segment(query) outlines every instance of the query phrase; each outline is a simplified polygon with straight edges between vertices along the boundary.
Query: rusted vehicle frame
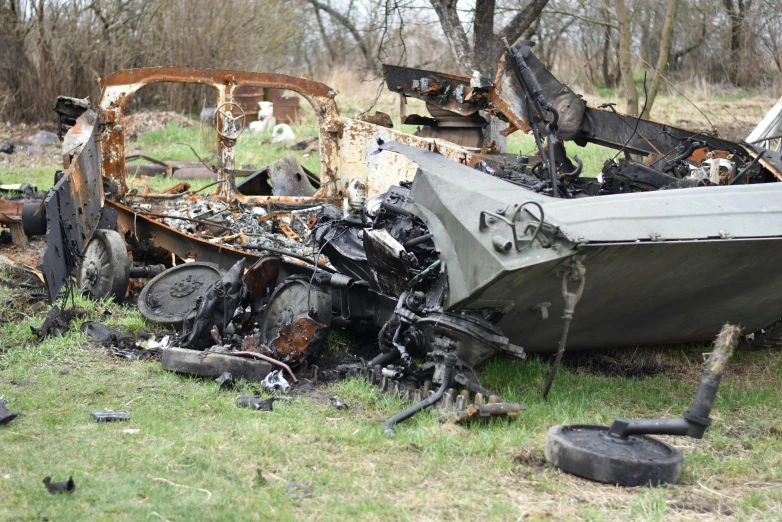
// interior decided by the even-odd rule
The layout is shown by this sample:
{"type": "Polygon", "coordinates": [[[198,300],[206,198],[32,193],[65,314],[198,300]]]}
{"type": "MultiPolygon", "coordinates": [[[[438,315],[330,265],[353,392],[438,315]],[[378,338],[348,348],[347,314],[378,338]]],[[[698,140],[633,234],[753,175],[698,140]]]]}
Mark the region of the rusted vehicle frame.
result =
{"type": "MultiPolygon", "coordinates": [[[[336,195],[335,179],[338,168],[337,143],[340,128],[339,115],[334,99],[336,92],[324,84],[287,75],[226,70],[166,67],[155,67],[117,71],[102,80],[103,90],[98,105],[100,111],[103,173],[120,186],[120,198],[128,192],[125,180],[124,128],[121,122],[128,104],[135,92],[146,85],[163,82],[188,83],[207,85],[216,90],[218,107],[234,103],[234,91],[240,85],[289,90],[301,95],[311,104],[317,116],[320,142],[321,179],[322,187],[319,195],[323,197],[336,195]]],[[[227,180],[219,185],[221,195],[251,203],[257,201],[237,193],[233,171],[235,167],[234,141],[218,137],[219,153],[218,180],[227,180]]],[[[256,202],[267,202],[274,199],[266,197],[256,202]]],[[[227,105],[227,112],[232,114],[233,106],[227,105]]]]}
{"type": "MultiPolygon", "coordinates": [[[[581,97],[554,77],[529,49],[525,49],[525,58],[540,84],[542,90],[560,114],[558,139],[572,140],[581,146],[591,143],[644,156],[651,155],[655,162],[669,158],[677,147],[696,140],[717,151],[727,151],[740,157],[746,165],[763,150],[750,144],[737,143],[702,132],[697,132],[623,114],[610,107],[588,107],[581,97]]],[[[483,88],[472,87],[470,78],[450,74],[384,64],[384,74],[388,88],[405,96],[416,98],[466,117],[479,111],[489,112],[509,123],[508,133],[518,130],[529,132],[531,128],[524,102],[525,94],[503,55],[493,86],[483,88]]],[[[774,151],[766,151],[759,163],[778,179],[782,181],[782,155],[774,151]]]]}
{"type": "MultiPolygon", "coordinates": [[[[321,83],[279,74],[223,70],[168,67],[157,67],[118,71],[99,81],[104,86],[96,109],[84,112],[70,129],[63,129],[63,173],[59,183],[47,198],[47,234],[53,242],[41,258],[49,281],[50,300],[54,301],[78,264],[80,254],[96,228],[116,226],[121,233],[131,235],[143,241],[152,238],[156,245],[183,258],[214,261],[226,268],[240,257],[257,258],[258,254],[211,242],[168,226],[159,220],[138,210],[139,204],[150,204],[159,209],[202,196],[187,193],[179,195],[140,195],[129,192],[126,181],[124,116],[128,105],[134,94],[143,86],[158,83],[186,83],[206,85],[216,90],[218,107],[227,104],[225,114],[233,118],[234,91],[241,85],[290,90],[302,96],[312,105],[318,121],[321,188],[311,197],[242,195],[236,188],[234,147],[237,140],[218,135],[218,183],[212,197],[230,203],[238,201],[247,206],[272,204],[301,205],[329,202],[339,204],[351,179],[359,177],[366,181],[369,197],[382,193],[398,181],[415,177],[416,166],[388,154],[379,159],[376,154],[380,143],[394,141],[432,150],[436,149],[447,158],[470,166],[479,160],[478,155],[453,144],[415,136],[362,121],[340,117],[334,98],[337,92],[321,83]],[[105,206],[114,212],[102,212],[105,206]]],[[[216,124],[220,126],[225,115],[219,114],[216,124]]]]}

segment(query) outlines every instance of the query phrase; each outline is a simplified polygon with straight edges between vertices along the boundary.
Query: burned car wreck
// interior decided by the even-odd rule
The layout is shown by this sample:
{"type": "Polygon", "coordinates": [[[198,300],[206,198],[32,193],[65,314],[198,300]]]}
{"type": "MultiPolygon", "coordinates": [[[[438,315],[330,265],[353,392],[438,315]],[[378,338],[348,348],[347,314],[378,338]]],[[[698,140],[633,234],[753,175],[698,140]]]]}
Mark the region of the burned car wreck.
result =
{"type": "Polygon", "coordinates": [[[129,278],[150,278],[138,296],[138,305],[145,318],[180,329],[177,347],[259,360],[282,369],[295,381],[295,371],[316,362],[332,327],[360,330],[377,339],[376,356],[356,370],[412,399],[451,400],[462,412],[471,402],[480,416],[519,412],[518,407],[482,399],[493,394],[479,383],[475,370],[492,356],[523,357],[525,353],[711,340],[728,319],[753,333],[782,317],[782,278],[774,263],[782,249],[782,160],[772,151],[619,114],[611,107],[593,108],[547,71],[525,43],[508,48],[493,82],[400,67],[385,67],[388,88],[473,121],[479,110],[509,122],[509,129],[533,132],[539,152],[534,156],[513,155],[452,143],[437,136],[437,120],[430,121],[430,137],[418,136],[339,116],[332,90],[323,84],[282,75],[179,68],[121,70],[102,80],[103,91],[97,107],[62,119],[73,126],[64,134],[62,175],[35,218],[46,226],[47,248],[41,260],[51,302],[73,287],[99,298],[126,299],[129,278]],[[218,162],[213,193],[139,194],[126,186],[123,118],[129,100],[140,87],[155,82],[201,83],[217,93],[218,162]],[[235,88],[244,85],[289,89],[311,103],[319,122],[321,172],[312,178],[295,168],[274,178],[271,166],[253,183],[237,184],[234,151],[247,115],[234,101],[235,88]],[[583,177],[581,161],[566,157],[563,140],[581,144],[596,143],[617,149],[597,179],[583,177]],[[451,387],[467,389],[460,402],[451,387]]]}

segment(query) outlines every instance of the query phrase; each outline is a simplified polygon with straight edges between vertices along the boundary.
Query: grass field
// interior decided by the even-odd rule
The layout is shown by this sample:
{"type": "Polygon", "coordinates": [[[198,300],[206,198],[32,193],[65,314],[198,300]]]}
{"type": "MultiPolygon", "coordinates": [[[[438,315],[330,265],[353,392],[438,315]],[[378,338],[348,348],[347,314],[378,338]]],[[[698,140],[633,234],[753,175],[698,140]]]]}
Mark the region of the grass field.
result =
{"type": "MultiPolygon", "coordinates": [[[[617,488],[594,484],[548,467],[542,459],[546,430],[558,423],[609,423],[614,416],[677,416],[688,407],[697,384],[704,346],[685,346],[568,356],[547,402],[539,396],[548,358],[532,358],[527,361],[493,360],[480,373],[483,384],[529,407],[519,418],[465,428],[441,422],[435,412],[421,414],[398,428],[396,438],[388,439],[381,430],[382,422],[405,406],[358,379],[339,383],[290,403],[276,403],[274,413],[260,413],[234,406],[235,393],[219,392],[215,382],[166,373],[156,362],[129,362],[116,359],[78,333],[79,321],[65,337],[36,341],[29,328],[40,325],[47,309],[34,313],[26,306],[5,305],[0,330],[0,392],[10,399],[9,408],[26,414],[0,429],[0,483],[3,487],[0,520],[149,520],[325,520],[356,518],[366,520],[517,520],[521,519],[646,520],[738,519],[778,520],[782,502],[782,367],[778,351],[741,352],[732,359],[713,411],[714,424],[703,440],[668,439],[687,454],[681,485],[658,488],[617,488]],[[78,487],[73,495],[51,496],[40,481],[48,474],[60,481],[72,475],[78,487]],[[133,416],[128,423],[96,424],[90,418],[90,411],[125,409],[133,416]],[[313,493],[310,498],[291,498],[285,486],[300,481],[313,493]],[[334,411],[325,399],[334,392],[351,407],[346,411],[334,411]],[[11,379],[35,381],[27,386],[10,386],[11,379]]],[[[76,299],[92,318],[128,331],[149,330],[136,311],[110,304],[76,299]]],[[[0,299],[15,295],[2,288],[0,299]]]]}
{"type": "MultiPolygon", "coordinates": [[[[278,403],[270,414],[235,407],[235,393],[219,392],[216,383],[167,373],[155,362],[131,362],[115,359],[80,333],[78,320],[67,335],[38,342],[29,327],[40,325],[49,307],[34,312],[6,273],[0,291],[0,394],[10,399],[9,408],[26,414],[0,429],[0,520],[424,520],[780,520],[782,513],[782,359],[778,350],[738,352],[731,361],[712,414],[714,423],[703,440],[666,438],[687,454],[681,485],[658,488],[617,488],[599,485],[560,472],[544,464],[543,453],[547,428],[560,423],[610,423],[613,417],[677,417],[690,405],[708,345],[692,345],[567,355],[547,402],[539,395],[550,360],[546,357],[531,357],[526,361],[493,360],[479,371],[482,384],[529,408],[518,418],[465,428],[441,422],[436,412],[422,413],[400,427],[394,439],[384,436],[380,425],[405,405],[357,379],[338,383],[289,403],[278,403]],[[77,489],[73,495],[51,496],[40,481],[47,475],[62,481],[73,475],[77,489]],[[107,408],[128,410],[133,418],[127,423],[95,424],[89,413],[107,408]],[[290,482],[304,483],[312,495],[295,499],[285,488],[290,482]],[[346,411],[334,411],[325,398],[335,393],[351,407],[346,411]],[[13,386],[10,380],[33,380],[33,385],[13,386]]],[[[196,160],[185,143],[192,144],[201,157],[210,155],[197,127],[170,127],[142,134],[127,150],[169,160],[196,160]]],[[[2,183],[34,182],[43,190],[50,188],[58,154],[51,151],[44,156],[14,158],[0,165],[2,183]]],[[[129,331],[154,330],[134,309],[76,299],[92,319],[129,331]]],[[[266,143],[269,135],[249,136],[239,148],[237,164],[259,167],[292,152],[266,143]]],[[[596,147],[567,149],[584,160],[587,175],[595,175],[612,152],[596,147]]],[[[131,178],[130,183],[137,188],[165,189],[173,180],[131,178]]],[[[533,151],[533,142],[517,133],[510,138],[510,151],[533,151]]],[[[298,153],[304,166],[317,171],[317,156],[298,153]]],[[[295,130],[300,136],[315,135],[311,123],[295,130]]],[[[208,180],[195,180],[192,188],[204,186],[208,180]]]]}

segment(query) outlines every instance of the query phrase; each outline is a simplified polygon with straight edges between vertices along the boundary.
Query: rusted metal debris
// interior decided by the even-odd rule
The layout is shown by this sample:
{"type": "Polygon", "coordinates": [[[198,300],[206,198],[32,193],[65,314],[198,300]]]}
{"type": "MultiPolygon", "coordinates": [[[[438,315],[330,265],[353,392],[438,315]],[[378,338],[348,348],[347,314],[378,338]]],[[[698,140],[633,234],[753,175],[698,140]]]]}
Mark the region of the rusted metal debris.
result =
{"type": "Polygon", "coordinates": [[[328,327],[307,317],[303,317],[282,325],[276,338],[271,340],[270,346],[275,356],[285,362],[301,364],[324,346],[328,333],[328,327]]]}
{"type": "Polygon", "coordinates": [[[495,81],[386,66],[386,80],[391,90],[427,101],[432,118],[416,116],[428,130],[417,136],[394,130],[382,114],[364,121],[339,117],[333,89],[319,83],[283,75],[189,68],[150,68],[116,72],[102,81],[103,89],[97,108],[85,108],[63,139],[63,175],[44,202],[48,246],[41,262],[52,302],[84,263],[85,245],[108,228],[133,252],[133,264],[171,266],[141,289],[138,306],[146,318],[180,327],[178,346],[163,350],[164,368],[216,377],[227,371],[240,378],[239,361],[263,364],[247,371],[253,380],[263,380],[276,365],[295,383],[313,367],[314,381],[326,374],[315,366],[332,326],[377,333],[377,354],[371,361],[329,372],[340,377],[361,375],[420,404],[410,410],[420,411],[431,390],[463,422],[503,415],[516,416],[524,407],[482,399],[493,394],[480,384],[475,369],[496,354],[522,358],[527,351],[554,351],[562,333],[563,286],[579,266],[589,266],[590,280],[567,338],[568,349],[709,339],[727,315],[757,330],[782,316],[765,298],[782,290],[782,277],[773,270],[780,245],[780,159],[775,152],[616,113],[611,107],[592,108],[550,74],[526,47],[515,47],[502,59],[495,81]],[[215,90],[218,156],[212,193],[201,194],[178,185],[162,194],[140,194],[127,188],[123,121],[126,107],[139,87],[158,82],[200,83],[215,90]],[[243,86],[290,90],[309,101],[318,119],[320,173],[308,173],[292,155],[251,174],[240,185],[233,152],[247,120],[234,95],[243,86]],[[482,144],[481,110],[509,122],[509,131],[526,130],[536,135],[537,156],[506,155],[482,144]],[[625,153],[623,159],[607,161],[599,180],[581,177],[581,161],[566,156],[566,140],[605,145],[625,153]],[[457,397],[451,387],[467,390],[457,397]]]}

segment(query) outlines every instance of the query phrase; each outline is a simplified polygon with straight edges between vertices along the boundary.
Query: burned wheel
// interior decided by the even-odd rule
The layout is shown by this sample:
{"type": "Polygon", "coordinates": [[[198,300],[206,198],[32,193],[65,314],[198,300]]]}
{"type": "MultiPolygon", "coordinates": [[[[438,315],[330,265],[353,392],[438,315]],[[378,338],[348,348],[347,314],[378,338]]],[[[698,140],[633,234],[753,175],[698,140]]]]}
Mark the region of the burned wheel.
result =
{"type": "Polygon", "coordinates": [[[644,435],[632,435],[624,439],[608,436],[608,427],[591,425],[577,425],[563,426],[553,426],[549,431],[545,452],[546,459],[553,465],[569,473],[599,482],[629,487],[678,483],[682,471],[683,455],[679,450],[655,438],[644,435]]]}
{"type": "Polygon", "coordinates": [[[260,327],[261,342],[268,345],[274,352],[276,356],[289,363],[303,362],[306,357],[317,355],[325,342],[331,322],[332,310],[330,293],[304,278],[288,278],[275,289],[264,312],[260,327]]]}
{"type": "Polygon", "coordinates": [[[211,286],[222,279],[222,273],[217,265],[205,262],[190,262],[167,269],[148,282],[139,294],[138,303],[139,310],[146,319],[161,324],[180,327],[189,314],[194,313],[199,299],[205,296],[211,286]]]}
{"type": "Polygon", "coordinates": [[[96,229],[87,243],[83,252],[83,256],[78,271],[78,285],[81,292],[85,293],[94,299],[112,298],[120,304],[124,301],[129,281],[129,267],[126,247],[123,237],[116,231],[104,229],[96,229]]]}

